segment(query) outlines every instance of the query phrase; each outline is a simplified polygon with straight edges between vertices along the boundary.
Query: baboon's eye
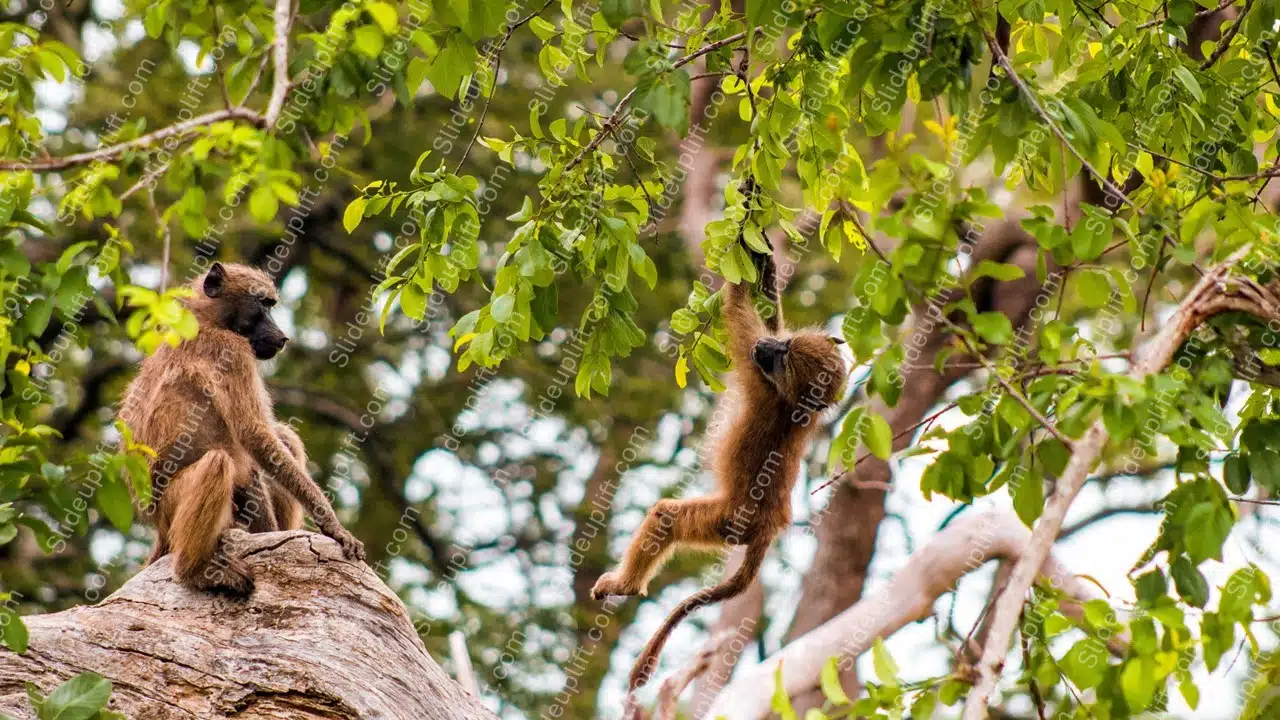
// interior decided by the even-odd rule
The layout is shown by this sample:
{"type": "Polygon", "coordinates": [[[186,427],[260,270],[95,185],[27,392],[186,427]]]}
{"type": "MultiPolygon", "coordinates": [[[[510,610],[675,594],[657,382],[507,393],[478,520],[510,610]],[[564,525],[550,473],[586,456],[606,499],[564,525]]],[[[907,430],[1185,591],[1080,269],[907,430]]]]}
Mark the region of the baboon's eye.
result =
{"type": "Polygon", "coordinates": [[[838,346],[847,344],[843,338],[833,336],[829,338],[833,344],[838,346]]]}
{"type": "Polygon", "coordinates": [[[265,297],[261,299],[262,305],[267,308],[271,308],[275,306],[277,302],[274,298],[265,297]]]}

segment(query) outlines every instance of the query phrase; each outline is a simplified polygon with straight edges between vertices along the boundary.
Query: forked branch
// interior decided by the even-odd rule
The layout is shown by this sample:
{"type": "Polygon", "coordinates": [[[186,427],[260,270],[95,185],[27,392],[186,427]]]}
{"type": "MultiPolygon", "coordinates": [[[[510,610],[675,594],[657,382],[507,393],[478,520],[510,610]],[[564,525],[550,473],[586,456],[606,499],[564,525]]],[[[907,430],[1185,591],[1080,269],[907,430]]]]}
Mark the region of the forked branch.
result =
{"type": "MultiPolygon", "coordinates": [[[[980,720],[987,716],[987,707],[1002,668],[1029,589],[1060,533],[1067,511],[1097,463],[1108,438],[1104,422],[1099,418],[1074,445],[1074,452],[1033,532],[1025,552],[1016,564],[1008,585],[996,602],[989,638],[976,669],[977,679],[966,701],[963,719],[980,720]]],[[[1223,311],[1242,311],[1267,319],[1280,319],[1280,298],[1248,277],[1235,271],[1250,251],[1248,245],[1202,276],[1150,343],[1129,374],[1140,381],[1165,369],[1178,349],[1204,320],[1223,311]]]]}

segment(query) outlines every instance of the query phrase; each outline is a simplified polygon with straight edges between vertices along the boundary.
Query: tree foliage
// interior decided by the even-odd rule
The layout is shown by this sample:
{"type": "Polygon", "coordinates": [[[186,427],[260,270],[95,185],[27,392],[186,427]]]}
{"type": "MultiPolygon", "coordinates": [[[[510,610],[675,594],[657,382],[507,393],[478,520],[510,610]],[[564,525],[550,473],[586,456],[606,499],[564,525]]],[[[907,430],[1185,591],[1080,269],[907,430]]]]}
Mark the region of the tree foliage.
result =
{"type": "MultiPolygon", "coordinates": [[[[754,255],[778,247],[804,297],[794,318],[837,325],[852,351],[856,389],[814,457],[832,476],[870,456],[889,459],[898,437],[871,401],[896,406],[921,333],[941,329],[952,337],[938,363],[970,362],[975,390],[954,400],[956,422],[926,428],[904,456],[924,456],[923,498],[1007,502],[1032,526],[1086,431],[1100,417],[1109,440],[1098,472],[1146,478],[1154,462],[1170,461],[1174,477],[1155,542],[1132,559],[1131,590],[1089,605],[1083,623],[1066,619],[1051,588],[1037,588],[1025,608],[1017,690],[1068,715],[1126,717],[1167,707],[1174,692],[1192,709],[1204,702],[1191,667],[1215,671],[1244,639],[1260,673],[1275,671],[1254,632],[1272,596],[1266,569],[1250,562],[1216,586],[1204,574],[1245,519],[1236,498],[1280,491],[1275,328],[1243,311],[1219,314],[1194,332],[1166,370],[1137,379],[1126,374],[1135,351],[1206,268],[1234,256],[1237,276],[1273,288],[1277,223],[1266,187],[1280,166],[1274,3],[1002,1],[986,5],[958,0],[703,3],[580,2],[231,2],[130,0],[102,38],[86,31],[95,9],[26,7],[0,26],[0,269],[3,444],[0,450],[0,542],[12,549],[23,526],[48,558],[10,550],[5,584],[30,604],[46,571],[74,577],[99,532],[142,540],[130,497],[146,502],[146,454],[109,415],[121,367],[197,331],[180,286],[216,257],[247,258],[309,290],[289,300],[303,349],[286,355],[272,375],[283,401],[320,425],[304,435],[360,535],[386,543],[373,558],[417,609],[448,596],[447,625],[469,630],[505,709],[531,711],[567,660],[555,638],[592,648],[583,593],[514,606],[470,589],[459,573],[484,564],[520,568],[526,590],[603,570],[609,544],[583,538],[595,475],[573,459],[588,450],[617,459],[642,429],[676,418],[682,443],[707,418],[680,398],[708,398],[728,368],[717,281],[759,281],[754,255]],[[706,146],[728,149],[710,220],[695,237],[672,231],[695,155],[706,146]],[[971,248],[1009,216],[1034,243],[1036,261],[1026,269],[1007,256],[973,262],[971,248]],[[508,517],[464,533],[471,512],[438,463],[486,486],[508,517]],[[475,413],[472,403],[498,371],[512,377],[525,420],[475,413]],[[991,285],[1033,277],[1042,289],[1026,326],[992,303],[991,285]],[[526,629],[515,647],[504,615],[526,629]],[[1116,634],[1129,638],[1120,654],[1106,648],[1116,634]],[[527,439],[549,427],[554,442],[527,439]]],[[[906,680],[880,644],[861,699],[845,694],[833,669],[821,679],[830,708],[918,717],[961,700],[968,686],[962,667],[928,681],[906,680]]],[[[697,462],[657,441],[642,443],[649,472],[696,473],[697,462]]],[[[592,708],[609,660],[574,679],[593,689],[571,702],[592,708]]],[[[6,604],[4,643],[22,650],[19,616],[6,604]]],[[[79,582],[69,579],[38,608],[73,602],[79,582]]],[[[1269,712],[1254,692],[1243,704],[1252,717],[1269,712]]],[[[604,635],[614,644],[629,615],[604,635]]]]}

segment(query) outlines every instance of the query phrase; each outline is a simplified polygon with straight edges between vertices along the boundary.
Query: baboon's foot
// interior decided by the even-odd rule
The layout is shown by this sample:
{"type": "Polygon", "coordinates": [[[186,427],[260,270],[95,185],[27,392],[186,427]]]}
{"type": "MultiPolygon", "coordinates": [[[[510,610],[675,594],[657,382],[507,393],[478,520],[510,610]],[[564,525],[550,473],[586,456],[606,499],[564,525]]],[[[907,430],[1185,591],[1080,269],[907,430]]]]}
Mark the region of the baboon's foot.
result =
{"type": "Polygon", "coordinates": [[[629,585],[622,580],[619,573],[611,571],[604,574],[599,578],[593,587],[591,593],[593,599],[599,601],[610,595],[623,596],[646,595],[647,588],[636,585],[629,585]]]}

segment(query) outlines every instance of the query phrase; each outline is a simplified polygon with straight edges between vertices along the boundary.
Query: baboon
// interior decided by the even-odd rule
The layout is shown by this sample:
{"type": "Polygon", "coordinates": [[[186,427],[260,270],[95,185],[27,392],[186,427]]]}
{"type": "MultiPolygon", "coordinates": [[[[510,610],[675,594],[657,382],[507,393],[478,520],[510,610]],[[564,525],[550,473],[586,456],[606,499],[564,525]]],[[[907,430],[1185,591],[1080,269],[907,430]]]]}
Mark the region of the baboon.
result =
{"type": "Polygon", "coordinates": [[[154,494],[148,510],[158,533],[148,563],[174,552],[175,576],[191,587],[246,597],[253,591],[253,578],[245,563],[224,553],[223,533],[237,521],[251,531],[300,528],[304,508],[324,534],[338,541],[347,560],[363,561],[364,546],[341,525],[327,499],[306,472],[304,447],[292,427],[276,421],[270,397],[255,360],[273,358],[288,340],[268,314],[279,298],[269,275],[248,266],[216,263],[190,284],[194,296],[183,301],[200,323],[197,336],[174,347],[164,346],[142,362],[139,373],[126,390],[119,415],[138,440],[157,451],[150,463],[154,494]]]}
{"type": "Polygon", "coordinates": [[[731,415],[714,449],[712,468],[720,486],[717,494],[686,500],[661,499],[647,514],[626,551],[620,569],[603,574],[592,589],[593,597],[646,594],[648,584],[674,550],[683,547],[711,549],[729,545],[746,546],[741,567],[723,583],[702,589],[679,604],[645,646],[632,671],[628,688],[634,691],[648,681],[664,643],[675,627],[695,609],[734,597],[746,589],[755,578],[774,538],[791,523],[790,495],[817,424],[817,415],[838,400],[845,384],[846,366],[838,347],[843,341],[815,328],[790,332],[783,325],[772,256],[755,255],[763,292],[775,308],[774,314],[763,322],[753,303],[748,283],[728,284],[722,314],[728,333],[733,370],[729,388],[720,401],[733,403],[731,415]]]}

